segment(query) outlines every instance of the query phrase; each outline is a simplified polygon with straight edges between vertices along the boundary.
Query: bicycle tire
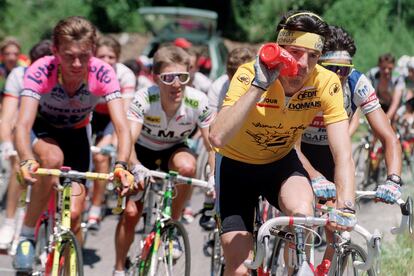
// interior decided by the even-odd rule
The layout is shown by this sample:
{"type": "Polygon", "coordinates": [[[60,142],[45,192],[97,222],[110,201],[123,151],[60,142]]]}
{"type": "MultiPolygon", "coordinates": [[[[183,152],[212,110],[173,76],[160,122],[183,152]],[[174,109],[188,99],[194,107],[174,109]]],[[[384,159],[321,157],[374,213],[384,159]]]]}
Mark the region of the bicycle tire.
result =
{"type": "Polygon", "coordinates": [[[76,276],[84,276],[82,251],[80,246],[74,234],[70,231],[68,231],[63,238],[62,245],[62,246],[59,253],[60,253],[59,260],[59,271],[58,275],[61,276],[75,276],[75,275],[67,274],[66,271],[66,266],[63,264],[66,264],[67,253],[71,250],[75,251],[76,260],[76,276]]]}
{"type": "Polygon", "coordinates": [[[338,261],[334,261],[332,262],[329,275],[336,276],[340,276],[363,275],[374,276],[376,275],[375,270],[371,268],[366,271],[360,271],[356,269],[353,265],[353,261],[357,260],[365,262],[367,258],[367,254],[363,248],[358,245],[350,243],[352,244],[344,245],[344,251],[339,258],[338,261]],[[351,256],[351,260],[347,259],[351,256]],[[339,262],[339,267],[338,265],[339,262]]]}
{"type": "Polygon", "coordinates": [[[34,271],[45,271],[46,267],[46,261],[48,256],[48,252],[47,248],[49,239],[50,231],[50,229],[48,225],[49,223],[47,219],[43,219],[40,224],[37,232],[37,236],[35,250],[35,267],[34,271]]]}
{"type": "Polygon", "coordinates": [[[224,272],[224,259],[221,246],[219,233],[218,228],[214,230],[213,238],[210,269],[211,275],[212,276],[223,276],[224,272]]]}
{"type": "Polygon", "coordinates": [[[283,240],[279,238],[275,237],[274,241],[272,254],[270,259],[270,263],[268,265],[270,271],[270,275],[272,276],[281,275],[285,275],[287,272],[287,267],[284,260],[284,253],[286,242],[283,240]]]}
{"type": "Polygon", "coordinates": [[[151,253],[148,258],[151,262],[150,267],[151,265],[150,271],[155,271],[154,275],[165,276],[163,275],[174,276],[190,276],[191,272],[191,255],[188,234],[184,227],[180,222],[171,220],[163,227],[161,231],[159,247],[156,256],[151,253]],[[177,239],[182,251],[181,257],[174,259],[171,251],[172,247],[172,242],[177,239]]]}

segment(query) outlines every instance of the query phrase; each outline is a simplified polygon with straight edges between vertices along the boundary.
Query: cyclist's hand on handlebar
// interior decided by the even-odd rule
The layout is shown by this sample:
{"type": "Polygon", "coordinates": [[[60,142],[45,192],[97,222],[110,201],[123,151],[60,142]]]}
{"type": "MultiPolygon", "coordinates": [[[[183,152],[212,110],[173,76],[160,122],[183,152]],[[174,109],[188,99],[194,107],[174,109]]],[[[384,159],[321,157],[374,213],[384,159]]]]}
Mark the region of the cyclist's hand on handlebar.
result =
{"type": "Polygon", "coordinates": [[[331,230],[350,231],[356,225],[357,221],[356,214],[355,216],[355,211],[347,208],[340,208],[342,209],[337,209],[333,210],[328,213],[329,222],[328,226],[331,230]]]}
{"type": "Polygon", "coordinates": [[[329,199],[334,199],[336,196],[336,188],[335,184],[326,179],[323,175],[316,177],[311,179],[311,181],[312,187],[316,197],[320,199],[331,200],[329,199]]]}
{"type": "Polygon", "coordinates": [[[385,184],[379,185],[376,191],[376,201],[381,201],[386,203],[393,204],[399,199],[401,198],[401,186],[398,184],[390,180],[386,180],[385,184]]]}
{"type": "Polygon", "coordinates": [[[132,191],[136,190],[135,181],[134,182],[134,177],[129,171],[124,168],[120,167],[116,167],[113,173],[114,177],[114,181],[116,184],[116,186],[120,187],[120,195],[123,196],[127,195],[130,191],[132,191]]]}
{"type": "Polygon", "coordinates": [[[32,159],[28,159],[20,162],[20,168],[19,173],[23,181],[24,182],[35,183],[37,180],[31,174],[35,173],[37,169],[38,169],[40,165],[39,164],[36,160],[32,159]]]}
{"type": "Polygon", "coordinates": [[[135,164],[131,170],[132,175],[133,174],[135,181],[138,185],[138,190],[144,190],[144,179],[148,176],[148,172],[151,171],[141,164],[135,164]]]}

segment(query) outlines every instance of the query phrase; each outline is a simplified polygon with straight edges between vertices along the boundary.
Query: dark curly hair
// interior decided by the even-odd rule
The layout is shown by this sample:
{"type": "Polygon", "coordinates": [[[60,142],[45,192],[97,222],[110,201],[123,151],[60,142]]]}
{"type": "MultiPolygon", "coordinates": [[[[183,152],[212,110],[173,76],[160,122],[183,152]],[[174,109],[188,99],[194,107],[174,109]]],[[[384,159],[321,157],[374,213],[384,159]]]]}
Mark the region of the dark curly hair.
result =
{"type": "Polygon", "coordinates": [[[329,26],[329,34],[325,41],[324,46],[323,52],[332,51],[347,51],[350,55],[352,57],[355,55],[356,51],[356,47],[353,39],[347,31],[341,27],[337,26],[331,26],[333,25],[329,26]]]}
{"type": "Polygon", "coordinates": [[[315,14],[309,11],[303,10],[299,11],[290,11],[283,15],[277,27],[276,31],[279,32],[283,28],[289,30],[308,32],[317,34],[322,36],[326,39],[329,33],[328,24],[324,22],[322,18],[315,14]]]}

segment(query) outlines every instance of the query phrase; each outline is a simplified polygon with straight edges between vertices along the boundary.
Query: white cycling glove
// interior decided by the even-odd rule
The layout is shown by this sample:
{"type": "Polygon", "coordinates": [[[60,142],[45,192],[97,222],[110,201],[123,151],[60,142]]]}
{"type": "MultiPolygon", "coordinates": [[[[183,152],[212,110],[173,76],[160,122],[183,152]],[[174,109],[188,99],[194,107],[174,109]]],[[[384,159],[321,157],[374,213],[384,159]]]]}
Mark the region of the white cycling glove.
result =
{"type": "Polygon", "coordinates": [[[143,181],[148,175],[148,173],[150,170],[146,168],[146,167],[141,164],[135,164],[131,170],[131,172],[134,176],[136,182],[139,183],[143,181]]]}
{"type": "Polygon", "coordinates": [[[376,199],[383,202],[392,204],[396,202],[397,200],[401,198],[401,186],[398,184],[390,180],[386,180],[385,184],[379,185],[376,191],[376,199]]]}

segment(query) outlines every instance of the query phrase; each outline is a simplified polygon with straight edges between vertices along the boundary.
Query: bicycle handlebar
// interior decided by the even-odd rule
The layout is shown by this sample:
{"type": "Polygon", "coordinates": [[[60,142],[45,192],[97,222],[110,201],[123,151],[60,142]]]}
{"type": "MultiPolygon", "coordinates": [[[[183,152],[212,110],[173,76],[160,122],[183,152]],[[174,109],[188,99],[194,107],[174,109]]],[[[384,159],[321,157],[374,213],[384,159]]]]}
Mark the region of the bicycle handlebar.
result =
{"type": "Polygon", "coordinates": [[[168,173],[163,172],[159,171],[151,170],[147,172],[147,176],[154,177],[166,180],[173,178],[179,183],[177,184],[185,184],[192,185],[206,189],[214,189],[214,187],[211,187],[208,183],[208,182],[198,179],[182,176],[178,174],[175,172],[171,171],[168,173]]]}
{"type": "Polygon", "coordinates": [[[101,154],[109,156],[111,156],[111,157],[116,155],[116,148],[99,147],[95,146],[91,146],[90,148],[91,152],[97,154],[101,154]]]}
{"type": "Polygon", "coordinates": [[[46,176],[52,176],[68,178],[73,180],[74,179],[98,180],[108,180],[112,178],[112,174],[103,173],[89,172],[81,172],[73,170],[63,171],[65,170],[56,169],[38,168],[33,174],[37,175],[46,176]]]}
{"type": "MultiPolygon", "coordinates": [[[[256,254],[254,260],[245,260],[243,264],[250,269],[257,269],[263,262],[263,260],[267,259],[269,249],[267,245],[270,235],[270,228],[278,226],[298,225],[309,226],[321,226],[325,225],[329,222],[328,218],[314,217],[303,217],[283,216],[281,217],[273,218],[264,223],[259,229],[256,242],[256,254]]],[[[381,236],[379,232],[376,229],[373,234],[369,233],[366,229],[359,225],[355,225],[353,230],[362,236],[366,240],[368,257],[366,262],[355,261],[353,264],[358,269],[366,271],[372,266],[373,262],[380,252],[379,249],[379,243],[381,236]]]]}
{"type": "MultiPolygon", "coordinates": [[[[401,198],[397,200],[396,205],[397,203],[400,207],[402,216],[401,218],[400,225],[399,227],[392,227],[390,231],[394,235],[403,233],[408,227],[408,229],[410,234],[412,234],[413,230],[412,231],[413,213],[413,203],[412,199],[409,195],[406,200],[407,201],[405,201],[401,198]]],[[[374,191],[356,191],[356,194],[357,198],[375,198],[376,192],[374,191]]]]}

